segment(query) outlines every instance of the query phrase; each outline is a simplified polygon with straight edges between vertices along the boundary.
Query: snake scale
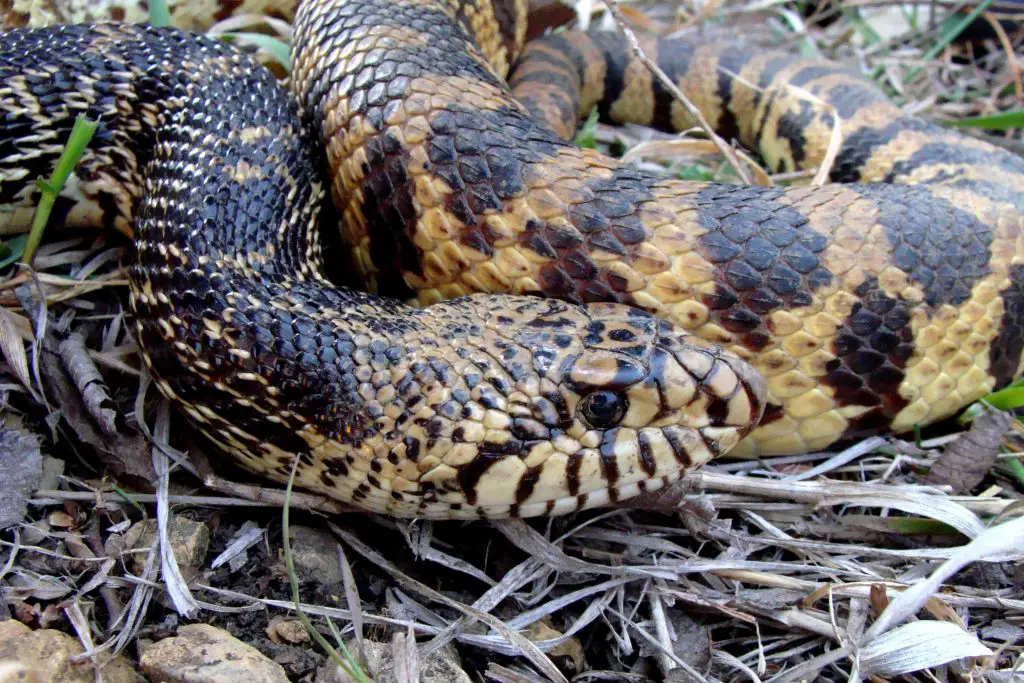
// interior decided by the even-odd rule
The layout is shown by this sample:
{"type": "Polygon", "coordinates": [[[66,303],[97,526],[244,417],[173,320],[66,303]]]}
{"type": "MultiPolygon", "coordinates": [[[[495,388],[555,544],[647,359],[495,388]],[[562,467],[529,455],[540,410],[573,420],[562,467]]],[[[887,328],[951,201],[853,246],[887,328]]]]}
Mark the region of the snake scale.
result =
{"type": "MultiPolygon", "coordinates": [[[[904,114],[870,83],[837,64],[684,39],[646,38],[645,50],[727,139],[737,139],[779,172],[817,167],[837,125],[844,139],[827,185],[788,188],[689,182],[657,176],[568,142],[582,116],[596,107],[602,119],[683,131],[695,121],[613,32],[555,33],[524,45],[526,6],[523,0],[307,0],[297,8],[275,2],[295,27],[288,91],[251,58],[221,41],[187,32],[128,23],[96,23],[12,29],[0,39],[0,223],[7,228],[29,222],[37,193],[32,181],[50,171],[78,113],[100,120],[101,126],[56,208],[68,225],[102,225],[135,235],[129,296],[144,360],[159,386],[214,443],[254,472],[281,482],[298,457],[298,485],[379,513],[440,519],[562,514],[657,489],[727,450],[745,456],[806,452],[872,433],[903,431],[941,419],[1021,375],[1024,343],[1024,160],[1002,149],[904,114]],[[369,294],[342,288],[326,280],[319,232],[328,215],[335,217],[369,294]]],[[[9,24],[32,19],[7,7],[9,24]]]]}

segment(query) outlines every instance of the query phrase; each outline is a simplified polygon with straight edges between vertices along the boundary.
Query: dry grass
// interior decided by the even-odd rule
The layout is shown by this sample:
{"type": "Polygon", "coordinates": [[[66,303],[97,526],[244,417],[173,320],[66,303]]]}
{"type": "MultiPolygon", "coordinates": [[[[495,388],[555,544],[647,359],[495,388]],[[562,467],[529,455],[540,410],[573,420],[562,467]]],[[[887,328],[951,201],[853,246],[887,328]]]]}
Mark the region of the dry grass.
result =
{"type": "MultiPolygon", "coordinates": [[[[413,680],[425,659],[452,641],[478,676],[492,681],[767,681],[888,679],[1009,681],[1024,674],[1024,505],[1016,439],[1009,439],[981,484],[958,496],[923,477],[951,440],[941,435],[918,443],[877,437],[847,450],[762,461],[715,463],[687,477],[675,490],[632,509],[605,510],[563,519],[465,524],[433,524],[345,514],[313,496],[295,495],[292,505],[310,510],[303,522],[332,530],[348,574],[341,598],[305,602],[300,607],[329,638],[328,616],[341,624],[341,635],[361,653],[367,640],[393,641],[399,680],[413,680]]],[[[52,231],[36,255],[34,271],[0,270],[0,392],[7,426],[28,428],[49,440],[43,450],[63,461],[67,474],[48,474],[30,503],[30,520],[0,538],[0,609],[36,625],[50,625],[76,632],[96,662],[122,650],[132,655],[136,638],[163,633],[179,614],[228,625],[255,611],[272,616],[295,610],[279,567],[281,491],[212,476],[202,442],[167,438],[186,422],[149,391],[125,323],[124,245],[94,234],[52,231]],[[107,542],[145,514],[165,527],[171,512],[195,514],[239,541],[192,574],[182,573],[170,552],[151,550],[138,572],[107,542]],[[58,373],[93,362],[110,396],[98,409],[53,389],[58,373]],[[45,339],[80,333],[87,344],[68,364],[48,363],[45,339]],[[115,406],[117,435],[89,423],[89,414],[115,406]],[[263,590],[242,588],[242,577],[270,571],[263,590]],[[273,571],[245,555],[261,548],[273,571]]],[[[744,27],[758,41],[842,60],[872,77],[909,111],[941,121],[1024,107],[1020,70],[1021,32],[1001,28],[981,44],[943,44],[942,21],[955,3],[921,5],[911,27],[894,33],[894,20],[907,16],[894,3],[858,0],[807,18],[792,4],[764,1],[622,5],[624,16],[662,30],[723,22],[744,27]]],[[[669,174],[730,181],[745,174],[760,184],[814,181],[815,173],[770,175],[745,153],[690,135],[681,139],[632,126],[620,130],[597,125],[582,135],[595,145],[627,152],[635,163],[669,174]]],[[[992,2],[978,17],[989,23],[1006,14],[1005,6],[992,2]]],[[[242,17],[218,29],[251,29],[256,25],[242,17]]],[[[1018,145],[1016,130],[998,134],[1008,147],[1018,145]]],[[[580,13],[600,12],[598,3],[581,3],[580,13]]],[[[307,581],[304,594],[324,596],[307,581]]]]}

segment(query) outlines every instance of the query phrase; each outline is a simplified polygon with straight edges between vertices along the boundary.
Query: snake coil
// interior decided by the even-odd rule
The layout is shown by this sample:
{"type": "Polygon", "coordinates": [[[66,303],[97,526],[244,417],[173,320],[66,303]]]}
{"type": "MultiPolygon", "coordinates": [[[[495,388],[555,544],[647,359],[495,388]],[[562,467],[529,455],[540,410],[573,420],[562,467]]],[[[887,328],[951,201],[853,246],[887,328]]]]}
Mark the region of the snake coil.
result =
{"type": "Polygon", "coordinates": [[[134,234],[130,300],[143,357],[159,386],[215,444],[254,472],[282,481],[298,456],[298,485],[377,512],[439,519],[562,514],[657,489],[716,455],[792,453],[824,448],[845,439],[935,422],[1022,374],[1024,161],[1004,150],[904,115],[869,83],[836,65],[734,46],[650,38],[644,48],[725,136],[758,150],[772,169],[794,171],[819,165],[836,126],[844,139],[828,185],[781,188],[687,182],[656,176],[567,143],[582,115],[596,107],[602,119],[682,131],[694,122],[615,33],[558,33],[523,46],[526,3],[507,0],[308,0],[296,11],[290,95],[254,60],[218,40],[175,30],[112,22],[11,30],[0,41],[0,227],[26,225],[38,194],[32,182],[53,167],[78,114],[100,120],[100,129],[56,207],[68,225],[102,225],[134,234]],[[339,287],[324,278],[319,232],[321,202],[330,196],[368,294],[339,287]]]}

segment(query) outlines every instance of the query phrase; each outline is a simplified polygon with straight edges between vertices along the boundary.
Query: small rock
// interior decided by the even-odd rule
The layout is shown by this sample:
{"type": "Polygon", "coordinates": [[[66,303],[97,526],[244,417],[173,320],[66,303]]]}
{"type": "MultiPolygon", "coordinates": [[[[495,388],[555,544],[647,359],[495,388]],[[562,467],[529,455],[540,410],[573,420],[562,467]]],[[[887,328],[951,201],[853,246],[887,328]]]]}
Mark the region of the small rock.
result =
{"type": "Polygon", "coordinates": [[[289,528],[289,539],[296,572],[303,580],[315,580],[324,585],[334,585],[342,583],[343,576],[338,557],[337,547],[338,541],[329,532],[309,527],[293,525],[289,528]]]}
{"type": "MultiPolygon", "coordinates": [[[[204,523],[181,516],[171,518],[169,525],[169,539],[174,557],[181,568],[198,568],[204,562],[210,539],[210,530],[204,523]]],[[[123,540],[125,548],[139,551],[132,554],[131,562],[135,573],[141,573],[146,563],[146,549],[152,547],[155,541],[157,530],[157,520],[148,520],[133,525],[126,533],[123,540]]]]}
{"type": "Polygon", "coordinates": [[[165,639],[149,646],[141,653],[140,668],[150,679],[164,683],[225,683],[242,680],[248,683],[286,683],[288,679],[283,668],[252,647],[235,638],[225,631],[207,624],[193,624],[180,627],[177,636],[165,639]]]}
{"type": "MultiPolygon", "coordinates": [[[[76,663],[71,659],[85,650],[77,639],[60,631],[48,629],[32,630],[20,622],[9,620],[0,622],[0,683],[19,681],[35,683],[92,683],[95,679],[93,666],[89,659],[76,663]]],[[[102,680],[106,683],[136,683],[143,680],[124,657],[119,656],[101,669],[102,680]]]]}
{"type": "Polygon", "coordinates": [[[272,619],[266,630],[268,637],[272,640],[279,643],[285,643],[296,644],[310,641],[310,637],[305,627],[300,621],[293,619],[287,619],[277,616],[272,619]]]}
{"type": "MultiPolygon", "coordinates": [[[[472,679],[462,668],[461,660],[455,647],[449,644],[427,659],[419,661],[419,683],[472,683],[472,679]]],[[[376,683],[395,683],[393,646],[389,643],[365,640],[364,645],[365,653],[370,670],[365,672],[376,683]]],[[[328,663],[320,668],[315,679],[315,683],[355,683],[353,679],[335,667],[328,659],[328,663]]],[[[346,646],[354,656],[358,656],[358,647],[355,641],[346,641],[346,646]]]]}

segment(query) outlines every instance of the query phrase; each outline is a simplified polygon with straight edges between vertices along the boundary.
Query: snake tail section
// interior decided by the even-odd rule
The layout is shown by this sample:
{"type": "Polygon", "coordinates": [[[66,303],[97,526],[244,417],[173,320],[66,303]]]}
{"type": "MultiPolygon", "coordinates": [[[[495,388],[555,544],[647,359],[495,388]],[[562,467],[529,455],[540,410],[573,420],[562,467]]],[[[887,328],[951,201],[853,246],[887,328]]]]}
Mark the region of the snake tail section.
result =
{"type": "MultiPolygon", "coordinates": [[[[739,442],[763,412],[764,383],[745,363],[647,313],[616,304],[577,305],[534,297],[476,295],[420,309],[336,286],[322,278],[317,219],[323,196],[312,147],[292,100],[268,71],[223,42],[175,30],[121,23],[10,31],[0,38],[0,193],[7,204],[32,197],[34,179],[49,174],[78,114],[101,122],[71,185],[93,204],[93,221],[135,232],[136,253],[130,268],[130,301],[143,358],[161,390],[217,445],[253,472],[284,482],[298,457],[297,485],[363,508],[392,515],[443,519],[558,514],[619,500],[660,487],[739,442]]],[[[395,79],[409,67],[391,64],[395,79]]],[[[368,143],[355,157],[374,152],[368,143]]]]}

